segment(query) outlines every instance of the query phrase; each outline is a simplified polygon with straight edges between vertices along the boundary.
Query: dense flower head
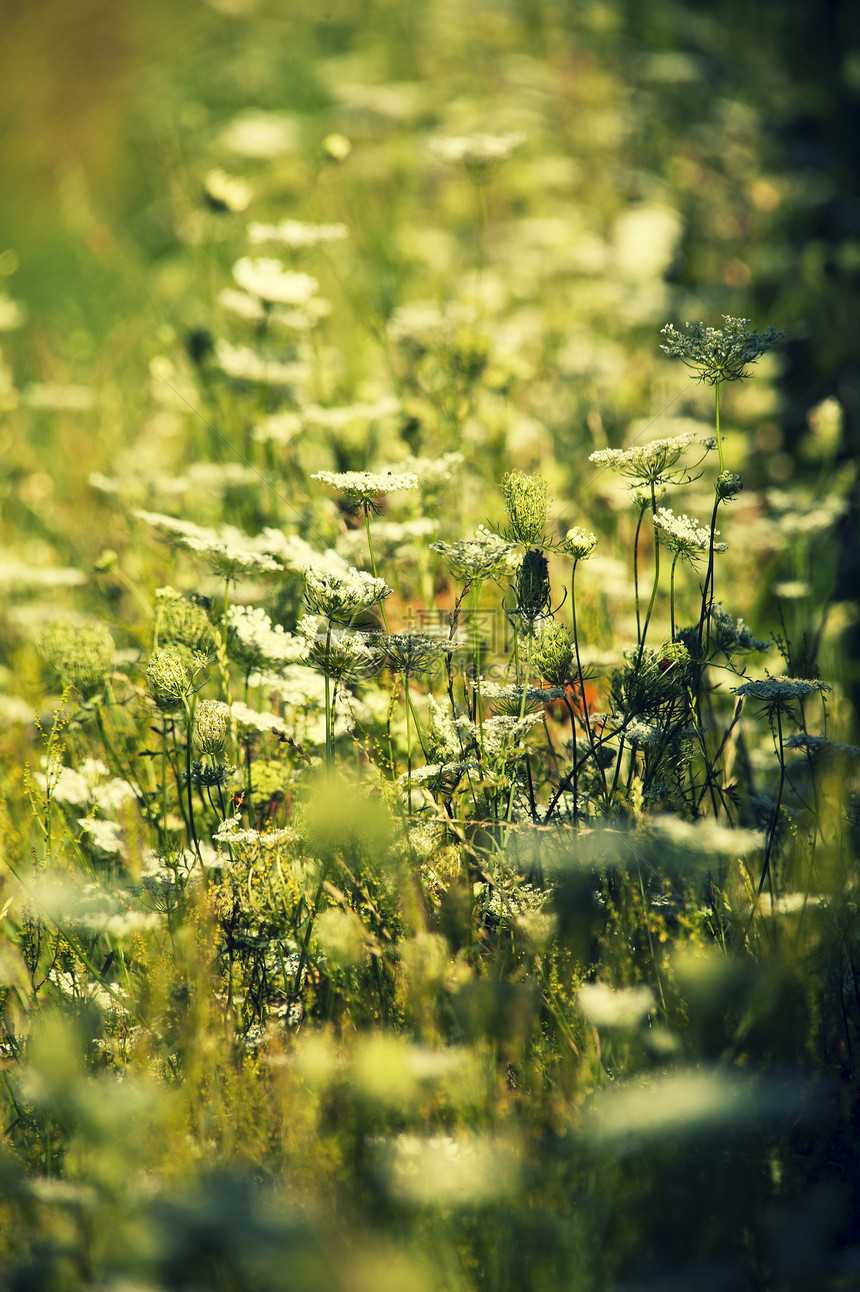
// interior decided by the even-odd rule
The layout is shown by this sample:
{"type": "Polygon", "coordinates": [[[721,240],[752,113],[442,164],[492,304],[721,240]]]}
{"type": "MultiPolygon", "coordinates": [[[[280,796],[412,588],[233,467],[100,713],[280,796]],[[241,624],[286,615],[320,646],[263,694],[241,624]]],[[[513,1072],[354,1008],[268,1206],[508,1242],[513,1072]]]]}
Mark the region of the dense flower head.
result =
{"type": "Polygon", "coordinates": [[[207,201],[214,211],[238,213],[247,209],[254,195],[252,186],[246,180],[228,175],[223,169],[216,168],[209,171],[204,178],[203,187],[207,201]]]}
{"type": "Polygon", "coordinates": [[[285,567],[269,554],[254,546],[254,541],[236,530],[230,529],[223,534],[174,517],[137,509],[132,515],[157,529],[177,546],[205,557],[215,572],[228,579],[234,580],[240,575],[281,572],[285,567]]]}
{"type": "Polygon", "coordinates": [[[452,544],[440,541],[430,545],[430,549],[441,554],[453,576],[463,582],[496,579],[514,573],[520,562],[515,545],[489,531],[483,526],[478,526],[473,539],[461,540],[452,544]]]}
{"type": "MultiPolygon", "coordinates": [[[[685,514],[677,516],[669,508],[658,508],[654,516],[654,524],[662,541],[677,558],[682,558],[692,563],[709,552],[711,540],[710,529],[699,525],[696,521],[685,514]]],[[[724,542],[714,542],[713,547],[714,552],[723,552],[728,550],[728,544],[724,542]]]]}
{"type": "Polygon", "coordinates": [[[373,632],[365,632],[343,627],[332,627],[328,621],[315,615],[304,616],[297,626],[297,633],[306,641],[306,662],[324,674],[341,682],[351,681],[376,671],[384,661],[384,649],[380,642],[381,634],[373,632]]]}
{"type": "Polygon", "coordinates": [[[504,161],[509,160],[525,140],[525,134],[514,132],[498,135],[476,132],[466,136],[434,137],[428,141],[428,148],[439,160],[462,167],[475,179],[479,181],[488,177],[494,168],[504,161]]]}
{"type": "Polygon", "coordinates": [[[215,631],[203,606],[183,596],[171,587],[163,587],[156,590],[156,627],[158,639],[163,642],[181,645],[192,651],[207,653],[213,649],[215,644],[215,631]]]}
{"type": "Polygon", "coordinates": [[[187,653],[175,646],[168,646],[154,652],[146,669],[147,688],[157,707],[164,713],[176,711],[186,705],[194,690],[194,676],[205,664],[205,657],[201,655],[194,656],[189,665],[187,653]]]}
{"type": "Polygon", "coordinates": [[[532,661],[538,673],[554,687],[563,687],[569,682],[572,663],[572,645],[567,631],[561,623],[553,622],[546,625],[538,636],[532,656],[532,661]]]}
{"type": "Polygon", "coordinates": [[[344,575],[333,574],[310,566],[305,572],[305,601],[310,611],[325,616],[329,621],[349,623],[359,613],[366,611],[389,596],[392,590],[383,579],[354,568],[349,568],[344,575]]]}
{"type": "Polygon", "coordinates": [[[722,471],[718,476],[715,488],[721,501],[731,501],[743,490],[743,483],[739,474],[729,471],[722,471]]]}
{"type": "Polygon", "coordinates": [[[602,449],[591,454],[588,460],[618,472],[639,484],[656,485],[676,483],[687,475],[686,468],[679,466],[684,453],[696,443],[704,452],[716,446],[715,436],[699,436],[692,432],[685,432],[672,438],[658,439],[625,449],[602,449]]]}
{"type": "Polygon", "coordinates": [[[748,376],[749,366],[787,335],[770,327],[764,333],[750,327],[750,320],[723,315],[724,327],[719,329],[707,326],[701,321],[684,323],[689,332],[682,333],[669,323],[661,331],[667,342],[660,347],[669,357],[678,357],[703,381],[709,384],[740,380],[748,376]]]}
{"type": "Polygon", "coordinates": [[[544,532],[547,515],[547,483],[539,476],[516,470],[505,475],[501,485],[510,525],[506,536],[527,547],[544,547],[544,532]]]}
{"type": "Polygon", "coordinates": [[[536,547],[527,551],[517,573],[515,614],[520,618],[522,629],[529,634],[533,634],[536,623],[547,616],[551,593],[547,557],[536,547]]]}
{"type": "Polygon", "coordinates": [[[223,751],[229,728],[230,709],[228,705],[218,700],[208,699],[200,702],[197,706],[195,714],[195,741],[203,752],[212,755],[217,755],[223,751]]]}
{"type": "Polygon", "coordinates": [[[373,509],[375,501],[382,495],[405,489],[417,489],[419,485],[418,476],[413,472],[373,472],[351,471],[343,472],[321,471],[311,475],[310,479],[316,479],[344,493],[349,502],[368,511],[373,509]]]}
{"type": "Polygon", "coordinates": [[[833,688],[819,679],[800,679],[785,677],[768,677],[758,680],[750,680],[731,690],[738,696],[752,698],[769,704],[774,703],[778,704],[785,703],[797,698],[803,698],[817,693],[828,692],[833,688]]]}
{"type": "Polygon", "coordinates": [[[294,250],[314,247],[321,243],[341,240],[349,237],[349,230],[345,224],[315,224],[287,219],[276,225],[253,222],[248,227],[249,241],[253,244],[276,243],[294,250]]]}
{"type": "Polygon", "coordinates": [[[74,685],[83,696],[90,696],[103,686],[113,667],[114,643],[108,628],[101,623],[79,624],[67,619],[57,619],[48,624],[42,634],[39,645],[43,657],[64,683],[74,685]]]}
{"type": "Polygon", "coordinates": [[[296,662],[303,654],[303,645],[280,625],[273,624],[267,613],[260,607],[233,605],[228,608],[228,649],[230,656],[247,671],[254,669],[267,669],[275,671],[290,663],[296,662]]]}
{"type": "Polygon", "coordinates": [[[453,642],[425,633],[403,632],[385,637],[382,642],[388,664],[395,671],[407,677],[427,672],[443,656],[453,650],[453,642]]]}
{"type": "Polygon", "coordinates": [[[297,306],[304,306],[318,292],[318,280],[309,275],[287,269],[277,259],[243,257],[233,266],[233,276],[238,285],[250,294],[265,302],[297,306]]]}
{"type": "Polygon", "coordinates": [[[595,534],[580,527],[573,527],[568,530],[561,544],[562,551],[576,560],[588,559],[593,553],[597,545],[598,540],[595,534]]]}

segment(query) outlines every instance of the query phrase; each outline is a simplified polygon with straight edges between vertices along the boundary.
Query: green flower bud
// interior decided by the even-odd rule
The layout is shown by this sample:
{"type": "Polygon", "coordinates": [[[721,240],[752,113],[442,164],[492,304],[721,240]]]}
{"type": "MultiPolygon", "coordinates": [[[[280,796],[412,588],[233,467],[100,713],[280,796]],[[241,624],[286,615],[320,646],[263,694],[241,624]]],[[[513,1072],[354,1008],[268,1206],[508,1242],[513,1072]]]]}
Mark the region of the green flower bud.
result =
{"type": "Polygon", "coordinates": [[[728,471],[724,471],[719,474],[716,484],[716,491],[720,500],[725,501],[730,501],[740,493],[743,488],[743,484],[741,478],[738,474],[728,471]]]}
{"type": "Polygon", "coordinates": [[[204,656],[192,656],[192,668],[186,666],[187,653],[177,646],[169,646],[155,652],[146,669],[148,691],[157,706],[162,712],[168,713],[182,708],[194,690],[193,676],[205,662],[204,656]]]}
{"type": "Polygon", "coordinates": [[[216,755],[223,752],[227,736],[229,720],[229,708],[225,703],[215,700],[202,700],[197,707],[195,717],[195,741],[205,754],[216,755]]]}
{"type": "Polygon", "coordinates": [[[547,515],[547,483],[539,476],[530,475],[521,471],[512,471],[505,476],[502,483],[505,504],[510,521],[510,531],[516,541],[527,547],[544,547],[544,531],[547,515]]]}
{"type": "Polygon", "coordinates": [[[534,665],[541,677],[555,687],[565,687],[569,681],[572,659],[572,648],[567,631],[561,624],[553,622],[547,625],[540,634],[532,657],[534,665]]]}
{"type": "Polygon", "coordinates": [[[575,560],[586,559],[592,555],[597,545],[597,537],[594,533],[579,527],[570,528],[561,545],[563,551],[575,560]]]}
{"type": "Polygon", "coordinates": [[[112,669],[114,649],[114,641],[107,627],[99,623],[83,625],[77,624],[67,619],[59,619],[47,625],[41,637],[40,649],[47,662],[65,684],[74,686],[85,697],[89,697],[102,688],[112,669]]]}

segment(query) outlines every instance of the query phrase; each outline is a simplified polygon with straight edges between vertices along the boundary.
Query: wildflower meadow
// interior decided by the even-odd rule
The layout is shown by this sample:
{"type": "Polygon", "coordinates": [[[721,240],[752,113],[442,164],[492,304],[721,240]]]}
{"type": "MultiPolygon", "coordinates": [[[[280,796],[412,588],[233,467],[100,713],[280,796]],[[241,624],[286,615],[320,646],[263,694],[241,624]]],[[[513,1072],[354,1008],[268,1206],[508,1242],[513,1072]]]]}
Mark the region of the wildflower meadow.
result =
{"type": "Polygon", "coordinates": [[[858,623],[856,285],[860,244],[849,170],[860,80],[860,34],[852,6],[834,3],[819,24],[800,0],[753,14],[735,3],[392,0],[219,0],[64,6],[10,6],[0,59],[9,180],[0,201],[0,1288],[15,1292],[831,1292],[860,1288],[860,769],[858,623]]]}

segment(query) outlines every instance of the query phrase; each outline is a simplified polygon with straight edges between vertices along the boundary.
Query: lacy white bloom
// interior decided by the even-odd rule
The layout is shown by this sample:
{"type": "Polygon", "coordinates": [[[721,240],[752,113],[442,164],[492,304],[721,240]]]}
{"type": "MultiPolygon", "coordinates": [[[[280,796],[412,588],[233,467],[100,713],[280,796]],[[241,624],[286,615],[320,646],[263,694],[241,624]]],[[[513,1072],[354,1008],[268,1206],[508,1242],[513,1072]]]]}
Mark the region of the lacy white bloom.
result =
{"type": "Polygon", "coordinates": [[[817,679],[797,679],[785,677],[767,677],[763,679],[749,681],[736,688],[730,688],[734,694],[767,702],[785,702],[795,698],[801,698],[820,692],[829,692],[832,688],[827,684],[817,679]]]}
{"type": "Polygon", "coordinates": [[[260,223],[251,223],[248,227],[249,241],[253,244],[277,243],[295,250],[314,247],[321,243],[338,241],[349,237],[349,228],[343,224],[314,224],[288,219],[276,225],[260,223]]]}
{"type": "Polygon", "coordinates": [[[785,743],[786,749],[805,750],[811,759],[815,761],[822,759],[836,759],[842,757],[857,757],[860,753],[860,747],[837,741],[827,737],[812,735],[805,733],[797,733],[790,736],[785,743]]]}
{"type": "Polygon", "coordinates": [[[87,387],[78,385],[54,383],[33,383],[24,388],[22,395],[22,402],[30,407],[63,411],[83,411],[95,407],[97,401],[94,391],[87,387]]]}
{"type": "Polygon", "coordinates": [[[654,997],[649,987],[643,985],[616,990],[605,983],[582,983],[578,995],[578,1004],[588,1020],[596,1027],[634,1027],[644,1020],[654,1006],[654,997]]]}
{"type": "Polygon", "coordinates": [[[303,306],[317,293],[319,285],[317,279],[309,275],[287,269],[277,259],[242,257],[233,267],[233,276],[238,285],[247,292],[266,302],[297,306],[303,306]]]}
{"type": "Polygon", "coordinates": [[[353,617],[385,599],[392,591],[381,578],[377,578],[363,571],[351,567],[343,576],[333,575],[325,571],[309,567],[305,572],[305,599],[311,610],[333,621],[349,622],[353,617]]]}
{"type": "MultiPolygon", "coordinates": [[[[437,530],[436,522],[428,517],[420,517],[403,522],[378,521],[374,524],[373,531],[374,548],[377,556],[390,556],[402,560],[414,556],[416,540],[429,538],[437,530]]],[[[366,551],[367,539],[363,529],[346,530],[337,540],[337,550],[342,556],[353,558],[366,551]]]]}
{"type": "Polygon", "coordinates": [[[88,580],[83,571],[69,567],[49,567],[35,566],[21,561],[0,551],[0,588],[7,593],[42,592],[52,589],[80,586],[88,580]]]}
{"type": "Polygon", "coordinates": [[[478,526],[473,539],[450,544],[440,541],[430,545],[431,550],[441,553],[453,576],[461,581],[495,579],[515,573],[522,561],[515,545],[492,533],[483,526],[478,526]]]}
{"type": "Polygon", "coordinates": [[[228,608],[228,646],[231,656],[247,670],[264,668],[276,671],[287,664],[298,662],[304,654],[304,642],[287,631],[280,625],[274,625],[266,612],[260,607],[233,605],[228,608]]]}
{"type": "Polygon", "coordinates": [[[272,443],[282,447],[289,445],[304,429],[305,424],[300,414],[290,411],[284,411],[268,415],[263,422],[253,429],[253,439],[260,443],[272,443]]]}
{"type": "MultiPolygon", "coordinates": [[[[669,508],[658,508],[654,517],[654,524],[666,546],[678,557],[685,559],[692,564],[701,556],[709,552],[711,539],[710,529],[699,526],[696,521],[685,514],[677,516],[669,508]]],[[[725,541],[713,544],[713,552],[723,552],[729,549],[725,541]]]]}
{"type": "Polygon", "coordinates": [[[261,357],[256,351],[247,346],[233,345],[222,338],[216,341],[215,354],[217,363],[227,375],[237,380],[276,386],[300,386],[307,382],[310,372],[308,365],[302,362],[285,362],[261,357]]]}
{"type": "Polygon", "coordinates": [[[248,108],[237,114],[219,135],[219,143],[231,152],[250,158],[269,160],[294,150],[300,141],[297,123],[287,115],[256,108],[248,108]]]}
{"type": "Polygon", "coordinates": [[[221,533],[178,518],[136,509],[132,514],[158,530],[177,546],[204,556],[216,572],[227,578],[234,579],[240,574],[283,572],[284,566],[268,553],[260,549],[256,542],[232,527],[225,527],[221,533]]]}
{"type": "Polygon", "coordinates": [[[312,665],[326,675],[341,681],[357,679],[379,668],[383,658],[379,643],[380,633],[365,633],[344,628],[331,628],[327,621],[315,615],[303,617],[297,626],[297,632],[307,641],[307,658],[312,665]]]}
{"type": "Polygon", "coordinates": [[[577,560],[588,559],[596,548],[598,540],[595,534],[580,527],[574,527],[569,529],[561,545],[564,552],[577,560]]]}
{"type": "Polygon", "coordinates": [[[305,405],[302,409],[302,416],[306,424],[321,426],[336,430],[360,422],[376,422],[397,414],[401,407],[400,401],[394,397],[386,396],[372,402],[358,402],[348,405],[325,407],[313,404],[305,405]]]}
{"type": "Polygon", "coordinates": [[[747,856],[762,847],[765,839],[762,831],[727,827],[709,817],[694,822],[686,821],[677,816],[667,814],[650,817],[648,823],[648,833],[661,850],[670,845],[691,858],[697,856],[705,860],[714,854],[736,857],[747,856]]]}
{"type": "Polygon", "coordinates": [[[676,471],[682,456],[694,444],[698,444],[706,451],[716,446],[715,436],[698,436],[690,431],[668,439],[656,439],[646,444],[633,446],[627,449],[610,449],[598,450],[590,455],[589,460],[614,470],[640,483],[657,484],[673,483],[673,474],[683,476],[684,470],[676,471]]]}
{"type": "MultiPolygon", "coordinates": [[[[519,715],[523,702],[523,686],[516,684],[501,685],[481,678],[481,697],[506,715],[519,715]]],[[[551,686],[545,688],[529,686],[525,690],[525,713],[538,712],[554,700],[564,698],[567,693],[565,687],[551,686]]]]}
{"type": "Polygon", "coordinates": [[[724,327],[720,329],[705,326],[703,322],[685,323],[690,334],[681,334],[671,325],[667,324],[661,331],[667,342],[659,347],[671,357],[679,357],[702,381],[712,384],[724,381],[736,381],[748,376],[748,367],[787,335],[783,332],[778,332],[771,326],[764,334],[750,328],[750,320],[723,315],[724,327]]]}
{"type": "Polygon", "coordinates": [[[370,507],[380,495],[403,489],[418,489],[418,476],[411,472],[396,474],[390,472],[380,473],[350,471],[346,472],[321,471],[312,475],[311,479],[316,479],[344,493],[353,504],[370,507]]]}
{"type": "Polygon", "coordinates": [[[447,163],[461,166],[474,176],[480,177],[494,167],[511,158],[525,140],[525,134],[518,132],[494,135],[477,132],[467,136],[455,137],[433,137],[428,142],[429,150],[439,159],[447,163]]]}
{"type": "Polygon", "coordinates": [[[95,850],[111,856],[121,855],[123,847],[121,826],[116,822],[99,817],[85,817],[79,822],[86,834],[91,845],[95,850]]]}
{"type": "Polygon", "coordinates": [[[212,206],[217,210],[239,213],[247,209],[253,197],[253,189],[247,181],[229,175],[219,167],[208,172],[204,178],[203,185],[206,196],[212,206]]]}
{"type": "Polygon", "coordinates": [[[261,713],[238,701],[233,701],[231,708],[232,717],[241,731],[263,733],[287,734],[286,727],[282,719],[271,713],[261,713]]]}
{"type": "MultiPolygon", "coordinates": [[[[465,459],[462,453],[454,451],[435,458],[419,457],[409,458],[398,464],[399,469],[407,469],[419,477],[423,492],[429,492],[441,488],[452,480],[456,471],[464,465],[465,459]]],[[[373,533],[378,533],[378,527],[373,533]]]]}
{"type": "Polygon", "coordinates": [[[342,577],[346,575],[350,567],[343,557],[332,549],[327,549],[321,553],[317,551],[302,538],[294,534],[285,534],[267,527],[263,529],[258,541],[264,550],[277,558],[288,569],[301,574],[310,566],[329,574],[342,577]]]}
{"type": "Polygon", "coordinates": [[[252,829],[241,829],[241,816],[224,819],[212,837],[218,844],[247,845],[264,849],[274,848],[282,843],[297,839],[296,831],[290,828],[273,829],[263,832],[252,829]]]}

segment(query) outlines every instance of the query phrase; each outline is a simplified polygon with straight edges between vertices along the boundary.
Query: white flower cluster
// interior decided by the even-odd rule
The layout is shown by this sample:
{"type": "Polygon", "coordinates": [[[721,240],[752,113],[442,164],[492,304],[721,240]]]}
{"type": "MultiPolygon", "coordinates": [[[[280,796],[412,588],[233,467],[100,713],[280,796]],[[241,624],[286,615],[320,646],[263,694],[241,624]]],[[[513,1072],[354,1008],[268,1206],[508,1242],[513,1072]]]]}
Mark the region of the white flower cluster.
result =
{"type": "Polygon", "coordinates": [[[549,686],[544,688],[529,686],[525,688],[525,702],[523,698],[524,686],[517,684],[503,685],[481,678],[481,694],[483,699],[508,714],[519,714],[523,701],[526,707],[526,712],[538,711],[554,700],[563,698],[567,693],[565,687],[549,686]]]}
{"type": "Polygon", "coordinates": [[[430,545],[430,549],[441,554],[454,577],[463,581],[496,578],[514,574],[522,561],[515,545],[491,532],[481,525],[476,529],[474,538],[451,544],[439,541],[430,545]]]}
{"type": "Polygon", "coordinates": [[[177,518],[144,510],[135,510],[132,514],[165,535],[177,546],[204,556],[216,571],[225,577],[232,578],[239,574],[282,572],[285,566],[260,547],[259,540],[252,540],[233,527],[226,527],[220,532],[177,518]]]}
{"type": "Polygon", "coordinates": [[[203,181],[204,192],[211,205],[217,210],[238,213],[247,209],[253,197],[253,189],[247,181],[228,175],[223,169],[217,168],[207,173],[203,181]]]}
{"type": "Polygon", "coordinates": [[[231,706],[231,715],[240,730],[247,732],[256,732],[260,734],[273,733],[280,735],[287,735],[286,726],[282,719],[272,713],[263,713],[253,709],[242,702],[234,700],[231,706]]]}
{"type": "Polygon", "coordinates": [[[810,757],[816,761],[823,758],[857,757],[860,753],[860,747],[837,741],[827,737],[812,735],[805,733],[797,733],[790,736],[785,743],[786,749],[805,750],[810,757]]]}
{"type": "Polygon", "coordinates": [[[297,662],[304,654],[304,643],[285,630],[281,625],[273,625],[268,615],[262,608],[243,605],[233,605],[228,608],[228,625],[231,654],[247,668],[278,670],[288,664],[297,662]]]}
{"type": "Polygon", "coordinates": [[[350,680],[368,673],[379,666],[381,659],[378,633],[367,634],[346,628],[331,628],[329,623],[315,614],[303,618],[297,626],[297,631],[307,642],[307,657],[310,663],[324,674],[341,681],[350,680]]]}
{"type": "Polygon", "coordinates": [[[525,135],[519,131],[498,135],[476,132],[466,136],[450,137],[434,137],[428,140],[428,148],[438,159],[447,163],[461,166],[471,173],[481,173],[511,158],[516,151],[525,141],[525,135]]]}
{"type": "Polygon", "coordinates": [[[767,677],[763,679],[749,681],[736,688],[731,688],[732,692],[739,696],[752,698],[767,702],[785,702],[795,698],[801,698],[821,692],[829,692],[832,688],[827,684],[817,679],[799,679],[784,677],[767,677]]]}
{"type": "MultiPolygon", "coordinates": [[[[683,558],[692,563],[700,556],[709,552],[711,539],[710,530],[699,525],[696,521],[685,514],[678,516],[669,508],[657,508],[654,518],[654,525],[658,529],[660,537],[675,556],[683,558]]],[[[725,541],[713,544],[714,552],[723,552],[729,549],[725,541]]]]}
{"type": "Polygon", "coordinates": [[[654,1006],[654,997],[650,988],[645,985],[616,989],[605,983],[582,983],[577,997],[579,1006],[592,1026],[628,1028],[635,1027],[642,1022],[654,1006]]]}
{"type": "Polygon", "coordinates": [[[315,224],[287,219],[276,225],[252,222],[248,227],[248,238],[252,245],[275,243],[285,246],[293,250],[312,248],[319,244],[343,240],[349,236],[349,229],[343,223],[331,224],[315,224]]]}
{"type": "Polygon", "coordinates": [[[695,443],[707,451],[716,446],[715,436],[700,436],[692,432],[685,432],[672,438],[654,440],[642,445],[635,445],[626,449],[605,449],[596,451],[589,456],[590,461],[614,470],[638,483],[664,484],[673,482],[673,474],[685,452],[695,443]]]}
{"type": "Polygon", "coordinates": [[[281,387],[302,386],[310,377],[310,369],[305,362],[286,362],[262,357],[250,347],[232,344],[220,337],[216,342],[215,355],[217,363],[226,374],[236,380],[281,387]]]}
{"type": "Polygon", "coordinates": [[[311,479],[316,479],[344,493],[350,501],[356,504],[370,504],[380,495],[403,489],[418,489],[419,483],[417,475],[411,472],[396,474],[389,472],[381,473],[350,471],[345,472],[320,471],[311,475],[311,479]]]}
{"type": "Polygon", "coordinates": [[[569,529],[561,545],[564,552],[577,560],[588,559],[594,551],[597,545],[597,536],[592,532],[580,527],[574,527],[569,529]]]}
{"type": "Polygon", "coordinates": [[[412,457],[399,464],[400,469],[405,468],[414,473],[420,478],[422,487],[426,492],[438,489],[451,482],[455,471],[462,467],[465,461],[463,454],[454,450],[436,458],[420,457],[412,457]]]}
{"type": "Polygon", "coordinates": [[[263,832],[252,829],[241,829],[241,816],[235,816],[224,820],[212,837],[216,843],[221,844],[253,846],[263,849],[271,849],[283,843],[295,840],[297,835],[295,830],[288,828],[274,829],[263,832]]]}
{"type": "Polygon", "coordinates": [[[382,578],[378,578],[354,568],[349,568],[344,575],[334,575],[318,568],[308,567],[305,572],[305,598],[310,610],[333,621],[348,621],[361,612],[384,600],[392,591],[382,578]]]}
{"type": "Polygon", "coordinates": [[[242,257],[233,267],[233,276],[236,282],[243,290],[265,302],[302,307],[318,292],[318,280],[310,275],[287,269],[277,259],[242,257]]]}

